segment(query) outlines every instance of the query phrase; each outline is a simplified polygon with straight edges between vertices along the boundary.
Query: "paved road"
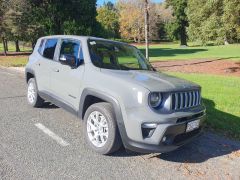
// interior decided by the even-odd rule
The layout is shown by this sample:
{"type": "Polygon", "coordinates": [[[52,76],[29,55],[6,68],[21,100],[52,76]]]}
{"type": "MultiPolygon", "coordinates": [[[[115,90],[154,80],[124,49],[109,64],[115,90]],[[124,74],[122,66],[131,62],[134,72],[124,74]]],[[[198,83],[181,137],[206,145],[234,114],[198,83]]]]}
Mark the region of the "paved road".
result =
{"type": "Polygon", "coordinates": [[[166,154],[152,154],[142,155],[131,153],[127,153],[123,149],[111,156],[105,156],[99,155],[89,150],[84,141],[82,135],[82,122],[74,116],[55,106],[46,103],[43,108],[34,109],[28,106],[26,102],[26,88],[23,74],[6,69],[0,69],[0,179],[139,179],[194,179],[198,178],[205,179],[240,179],[240,142],[231,141],[211,133],[207,132],[196,141],[174,152],[166,154]]]}

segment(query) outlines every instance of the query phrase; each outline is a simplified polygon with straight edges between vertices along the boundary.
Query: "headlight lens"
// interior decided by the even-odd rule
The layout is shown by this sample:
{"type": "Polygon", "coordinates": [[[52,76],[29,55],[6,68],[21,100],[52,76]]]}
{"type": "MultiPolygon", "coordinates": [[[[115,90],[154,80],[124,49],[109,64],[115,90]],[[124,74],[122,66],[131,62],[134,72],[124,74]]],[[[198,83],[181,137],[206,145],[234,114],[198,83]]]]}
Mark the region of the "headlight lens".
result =
{"type": "Polygon", "coordinates": [[[161,103],[162,101],[162,97],[161,93],[157,92],[152,92],[154,93],[150,93],[149,98],[149,104],[154,108],[158,107],[161,103]]]}

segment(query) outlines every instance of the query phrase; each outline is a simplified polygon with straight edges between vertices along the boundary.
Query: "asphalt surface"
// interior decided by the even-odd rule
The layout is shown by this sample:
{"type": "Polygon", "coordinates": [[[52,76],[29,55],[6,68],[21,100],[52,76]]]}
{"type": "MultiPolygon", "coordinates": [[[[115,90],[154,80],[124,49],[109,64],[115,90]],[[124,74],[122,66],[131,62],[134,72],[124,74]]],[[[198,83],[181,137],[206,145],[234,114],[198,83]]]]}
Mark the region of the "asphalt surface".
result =
{"type": "Polygon", "coordinates": [[[79,179],[183,179],[240,179],[240,142],[232,141],[212,133],[206,132],[195,141],[173,152],[166,154],[148,154],[144,155],[135,153],[126,152],[123,148],[118,152],[110,156],[104,156],[96,154],[89,149],[84,141],[82,130],[82,121],[64,110],[48,103],[42,108],[38,108],[34,109],[27,105],[26,96],[26,86],[23,73],[16,72],[12,70],[0,68],[0,179],[79,179]],[[45,133],[43,129],[39,127],[45,127],[45,133]],[[59,142],[59,138],[62,143],[59,142]]]}

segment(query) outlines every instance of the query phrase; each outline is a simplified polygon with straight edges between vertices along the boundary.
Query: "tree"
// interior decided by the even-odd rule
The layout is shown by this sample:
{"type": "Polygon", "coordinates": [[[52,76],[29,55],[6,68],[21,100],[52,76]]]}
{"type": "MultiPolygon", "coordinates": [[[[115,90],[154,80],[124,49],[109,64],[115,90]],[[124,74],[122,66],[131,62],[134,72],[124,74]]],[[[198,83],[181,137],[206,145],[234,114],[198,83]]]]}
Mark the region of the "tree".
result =
{"type": "Polygon", "coordinates": [[[97,11],[98,15],[97,16],[97,20],[101,25],[102,26],[104,31],[103,36],[105,37],[112,38],[118,38],[119,36],[119,16],[117,10],[111,2],[109,2],[103,5],[103,6],[98,8],[97,11]]]}
{"type": "Polygon", "coordinates": [[[212,41],[218,44],[227,44],[232,42],[236,42],[240,40],[240,5],[238,0],[200,0],[196,1],[192,0],[189,0],[188,6],[187,13],[189,20],[189,24],[188,32],[190,39],[199,40],[202,44],[206,44],[208,41],[212,41]]]}
{"type": "Polygon", "coordinates": [[[177,25],[177,30],[179,37],[180,41],[180,45],[182,45],[186,46],[187,44],[187,34],[186,29],[188,25],[188,19],[186,13],[187,4],[187,0],[166,0],[166,4],[168,8],[170,6],[172,9],[172,14],[175,18],[175,25],[177,25]]]}
{"type": "Polygon", "coordinates": [[[187,13],[189,21],[189,23],[188,34],[191,40],[198,40],[204,44],[205,44],[209,41],[214,41],[218,43],[218,44],[222,44],[223,43],[225,38],[224,27],[222,22],[221,17],[223,13],[223,0],[199,0],[197,1],[193,0],[189,0],[188,5],[187,13]]]}
{"type": "Polygon", "coordinates": [[[56,1],[48,0],[28,0],[33,7],[30,16],[42,25],[43,25],[45,34],[49,35],[52,34],[69,34],[86,35],[90,35],[96,33],[96,14],[97,16],[96,9],[96,0],[64,0],[60,1],[60,0],[56,1]]]}
{"type": "Polygon", "coordinates": [[[7,8],[6,9],[7,3],[8,2],[0,0],[0,31],[1,37],[0,37],[3,44],[3,54],[6,55],[7,55],[7,50],[8,50],[6,41],[5,26],[4,28],[3,18],[7,8]]]}
{"type": "MultiPolygon", "coordinates": [[[[135,42],[139,42],[145,38],[144,29],[144,0],[119,0],[117,6],[119,13],[120,33],[122,38],[134,40],[135,42]]],[[[159,15],[157,13],[157,9],[154,3],[149,3],[149,38],[150,40],[158,38],[157,33],[158,35],[158,31],[157,24],[159,19],[159,15]]]]}
{"type": "Polygon", "coordinates": [[[235,42],[240,41],[240,5],[239,0],[224,0],[223,3],[223,14],[222,19],[225,35],[225,40],[229,42],[235,42]]]}
{"type": "Polygon", "coordinates": [[[156,28],[156,39],[165,40],[178,40],[178,36],[177,34],[173,34],[172,30],[171,25],[172,24],[175,22],[173,17],[172,15],[172,11],[170,7],[166,8],[166,4],[164,3],[158,3],[160,4],[155,4],[155,9],[158,19],[157,17],[156,28]]]}

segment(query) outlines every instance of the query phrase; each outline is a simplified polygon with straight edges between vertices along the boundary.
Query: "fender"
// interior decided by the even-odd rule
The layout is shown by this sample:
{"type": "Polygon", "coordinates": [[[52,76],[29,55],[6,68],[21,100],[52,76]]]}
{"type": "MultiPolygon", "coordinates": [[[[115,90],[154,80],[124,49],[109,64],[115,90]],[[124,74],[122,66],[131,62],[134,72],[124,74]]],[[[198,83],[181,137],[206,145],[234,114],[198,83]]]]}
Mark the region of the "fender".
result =
{"type": "Polygon", "coordinates": [[[84,102],[85,98],[89,95],[94,96],[103,100],[110,103],[112,106],[114,110],[115,119],[116,119],[118,127],[122,140],[123,143],[126,148],[128,145],[128,139],[124,123],[122,115],[121,108],[119,102],[115,98],[110,95],[106,94],[105,92],[101,92],[101,91],[90,88],[87,88],[83,90],[80,100],[78,116],[83,119],[83,115],[84,111],[83,112],[84,102]]]}

